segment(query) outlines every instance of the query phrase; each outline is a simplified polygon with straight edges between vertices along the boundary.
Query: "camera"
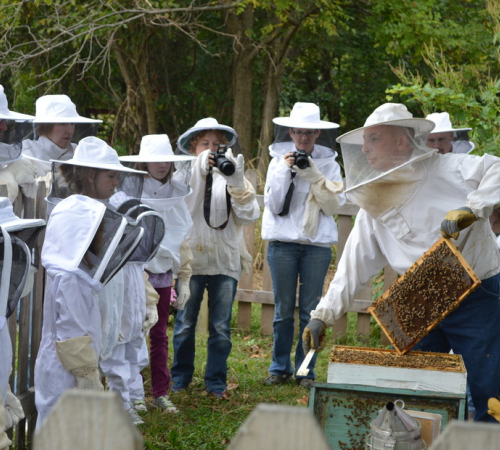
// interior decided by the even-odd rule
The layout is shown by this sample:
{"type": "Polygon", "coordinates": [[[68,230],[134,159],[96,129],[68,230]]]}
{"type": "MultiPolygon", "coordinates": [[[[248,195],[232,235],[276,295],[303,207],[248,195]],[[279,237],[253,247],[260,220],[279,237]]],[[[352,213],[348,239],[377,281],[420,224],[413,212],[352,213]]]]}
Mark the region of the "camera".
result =
{"type": "Polygon", "coordinates": [[[235,171],[235,165],[225,157],[226,149],[226,145],[219,145],[217,151],[210,153],[214,156],[215,165],[223,174],[227,176],[231,176],[235,171]]]}
{"type": "Polygon", "coordinates": [[[307,152],[303,150],[298,150],[294,152],[293,151],[293,156],[295,159],[295,165],[300,169],[304,169],[308,167],[309,167],[309,156],[307,152]]]}

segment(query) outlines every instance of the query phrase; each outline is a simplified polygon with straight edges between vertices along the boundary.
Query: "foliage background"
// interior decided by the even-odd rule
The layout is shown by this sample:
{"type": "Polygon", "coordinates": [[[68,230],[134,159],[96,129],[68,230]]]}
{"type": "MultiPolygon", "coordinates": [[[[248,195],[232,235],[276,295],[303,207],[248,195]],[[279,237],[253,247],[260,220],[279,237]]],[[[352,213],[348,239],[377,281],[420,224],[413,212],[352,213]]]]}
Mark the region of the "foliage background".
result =
{"type": "Polygon", "coordinates": [[[471,126],[478,151],[498,154],[499,24],[500,0],[352,0],[193,0],[138,1],[130,0],[63,1],[59,0],[12,1],[0,0],[0,83],[4,85],[12,109],[33,114],[36,97],[49,93],[65,93],[73,99],[80,113],[101,117],[106,121],[98,133],[123,153],[136,153],[142,134],[167,133],[173,141],[201,117],[212,116],[238,130],[243,153],[264,175],[268,160],[267,146],[272,142],[272,117],[288,114],[295,101],[310,101],[319,104],[324,118],[341,124],[341,133],[360,126],[375,107],[386,101],[404,102],[416,116],[442,110],[449,111],[456,126],[471,126]]]}

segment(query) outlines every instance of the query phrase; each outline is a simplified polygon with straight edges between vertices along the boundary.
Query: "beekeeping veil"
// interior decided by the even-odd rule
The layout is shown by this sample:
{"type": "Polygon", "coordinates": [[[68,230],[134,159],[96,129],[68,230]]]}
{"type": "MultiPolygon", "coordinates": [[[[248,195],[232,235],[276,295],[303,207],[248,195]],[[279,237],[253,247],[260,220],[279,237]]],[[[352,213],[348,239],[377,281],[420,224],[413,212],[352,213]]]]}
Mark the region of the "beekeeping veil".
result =
{"type": "MultiPolygon", "coordinates": [[[[335,141],[339,125],[335,123],[321,120],[319,107],[312,103],[303,103],[299,102],[295,103],[289,117],[277,117],[273,119],[274,126],[274,141],[269,148],[270,152],[273,157],[278,155],[282,156],[289,152],[293,152],[299,150],[305,150],[295,144],[292,137],[294,129],[319,130],[320,132],[314,143],[315,147],[314,152],[324,158],[335,155],[335,141]]],[[[302,140],[314,139],[313,137],[306,134],[302,140]]]]}
{"type": "MultiPolygon", "coordinates": [[[[191,145],[191,140],[200,132],[212,130],[216,130],[222,132],[225,136],[227,142],[225,144],[227,148],[232,148],[234,157],[241,151],[237,140],[238,136],[235,130],[229,126],[221,124],[214,118],[209,117],[199,120],[194,126],[190,128],[178,138],[177,145],[176,154],[181,155],[193,155],[191,145]]],[[[191,169],[196,160],[192,160],[190,161],[180,161],[175,163],[175,168],[174,179],[189,185],[191,174],[191,169]]]]}
{"type": "Polygon", "coordinates": [[[127,261],[138,245],[143,233],[142,228],[131,226],[124,216],[106,207],[104,203],[82,195],[72,195],[57,203],[53,209],[49,219],[42,254],[42,263],[47,270],[62,270],[68,272],[78,273],[82,271],[104,286],[127,261]]]}
{"type": "Polygon", "coordinates": [[[420,162],[434,155],[437,151],[426,147],[427,136],[434,127],[434,122],[424,119],[414,118],[403,104],[386,103],[377,108],[367,119],[364,126],[341,136],[336,140],[340,143],[345,167],[346,181],[346,195],[349,200],[364,209],[374,218],[384,223],[389,222],[392,216],[398,214],[396,210],[407,202],[425,179],[426,175],[425,167],[420,162]]]}
{"type": "Polygon", "coordinates": [[[7,98],[4,92],[4,88],[0,84],[0,122],[5,121],[6,130],[2,129],[0,132],[0,167],[4,164],[8,164],[14,161],[20,157],[22,148],[21,141],[31,127],[30,121],[35,118],[32,116],[15,112],[9,110],[7,98]]]}
{"type": "Polygon", "coordinates": [[[442,112],[440,113],[433,113],[426,116],[426,119],[434,122],[436,126],[429,135],[428,139],[431,139],[439,133],[449,133],[452,139],[451,146],[451,153],[470,153],[475,148],[475,144],[469,140],[469,136],[468,132],[471,131],[471,128],[453,128],[448,112],[442,112]]]}
{"type": "Polygon", "coordinates": [[[135,199],[131,199],[119,205],[114,203],[115,199],[113,196],[110,201],[113,206],[117,207],[117,212],[124,215],[132,226],[143,228],[144,232],[143,236],[139,244],[135,250],[131,255],[129,259],[130,262],[141,262],[146,263],[154,257],[160,245],[165,234],[165,223],[163,217],[157,212],[150,207],[140,203],[140,201],[135,199]]]}
{"type": "Polygon", "coordinates": [[[123,193],[124,198],[141,198],[144,176],[147,172],[135,170],[127,167],[121,164],[116,151],[104,141],[96,137],[88,137],[81,140],[75,151],[74,157],[67,161],[55,160],[51,160],[52,164],[52,177],[51,188],[48,197],[49,211],[58,200],[65,198],[72,194],[81,194],[80,187],[76,185],[69,184],[59,171],[59,167],[63,164],[67,165],[66,167],[71,170],[70,178],[78,178],[78,172],[85,168],[89,168],[118,171],[118,186],[115,191],[123,193]]]}
{"type": "Polygon", "coordinates": [[[0,202],[0,288],[0,328],[4,326],[5,321],[14,311],[19,300],[30,292],[35,271],[31,264],[36,262],[37,256],[34,249],[37,235],[46,223],[41,219],[20,219],[14,214],[11,202],[6,198],[1,197],[0,202]]]}

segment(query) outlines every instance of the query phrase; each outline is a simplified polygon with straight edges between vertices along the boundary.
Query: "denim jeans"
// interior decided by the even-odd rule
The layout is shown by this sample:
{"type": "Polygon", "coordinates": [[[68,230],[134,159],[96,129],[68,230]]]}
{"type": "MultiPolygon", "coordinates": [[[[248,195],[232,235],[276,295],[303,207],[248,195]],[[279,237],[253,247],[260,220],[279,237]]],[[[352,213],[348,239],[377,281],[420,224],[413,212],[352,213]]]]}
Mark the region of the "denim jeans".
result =
{"type": "Polygon", "coordinates": [[[466,367],[469,387],[476,412],[474,421],[498,422],[487,413],[487,402],[489,398],[498,396],[500,389],[500,274],[493,277],[483,280],[481,285],[466,298],[461,303],[457,309],[444,318],[442,322],[417,344],[412,350],[420,350],[447,353],[451,350],[456,354],[461,354],[466,367]]]}
{"type": "MultiPolygon", "coordinates": [[[[272,361],[269,370],[270,375],[286,376],[292,375],[294,371],[291,360],[291,353],[294,337],[294,316],[296,300],[297,282],[300,281],[299,296],[299,336],[295,354],[295,371],[299,369],[304,357],[302,346],[302,333],[310,318],[310,312],[315,309],[321,298],[322,294],[324,281],[331,259],[331,249],[326,247],[277,241],[269,242],[267,258],[269,263],[272,278],[275,306],[275,311],[273,323],[273,335],[274,339],[272,361]]],[[[315,355],[308,366],[309,370],[307,377],[315,379],[314,367],[317,355],[315,355]]]]}
{"type": "Polygon", "coordinates": [[[170,372],[174,383],[186,386],[192,381],[194,370],[195,346],[195,329],[205,287],[208,291],[209,325],[208,352],[204,379],[207,392],[227,389],[227,360],[232,348],[230,336],[230,325],[232,308],[237,286],[237,279],[224,275],[192,275],[190,282],[191,295],[183,310],[177,312],[173,337],[174,353],[174,362],[170,372]]]}

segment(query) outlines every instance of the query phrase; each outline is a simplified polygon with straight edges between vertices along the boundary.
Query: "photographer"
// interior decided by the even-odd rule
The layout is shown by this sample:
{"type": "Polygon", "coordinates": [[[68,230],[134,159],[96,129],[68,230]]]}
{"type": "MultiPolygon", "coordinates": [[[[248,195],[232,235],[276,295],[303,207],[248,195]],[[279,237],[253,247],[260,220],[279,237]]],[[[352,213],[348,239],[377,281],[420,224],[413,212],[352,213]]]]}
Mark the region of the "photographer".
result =
{"type": "MultiPolygon", "coordinates": [[[[331,259],[331,246],[337,243],[337,228],[333,215],[339,206],[345,202],[345,197],[341,193],[343,185],[339,166],[335,159],[337,154],[334,150],[337,124],[320,120],[319,106],[309,103],[295,103],[289,117],[275,117],[275,141],[270,147],[270,153],[273,158],[268,169],[264,197],[265,207],[262,226],[262,238],[270,241],[267,255],[272,277],[275,305],[273,358],[265,384],[272,385],[285,383],[294,373],[290,355],[294,337],[294,315],[296,299],[297,283],[300,278],[299,303],[300,334],[295,354],[295,372],[299,368],[304,358],[301,339],[302,333],[310,318],[310,311],[315,309],[322,295],[324,281],[331,259]]],[[[314,368],[315,356],[309,365],[309,376],[295,378],[298,385],[310,387],[315,378],[314,368]]]]}
{"type": "Polygon", "coordinates": [[[251,224],[258,218],[260,213],[254,188],[244,177],[244,161],[242,153],[235,158],[231,149],[236,143],[237,133],[230,127],[220,124],[213,117],[201,120],[178,139],[178,150],[199,156],[191,170],[190,183],[193,193],[185,198],[194,226],[185,239],[193,254],[190,296],[183,310],[177,310],[174,333],[174,361],[171,371],[172,381],[171,392],[178,392],[187,389],[193,378],[195,351],[195,329],[205,288],[208,292],[209,324],[208,353],[204,379],[206,391],[214,398],[227,398],[227,359],[231,350],[230,324],[232,307],[243,263],[248,263],[248,253],[244,247],[243,226],[251,224]]]}

